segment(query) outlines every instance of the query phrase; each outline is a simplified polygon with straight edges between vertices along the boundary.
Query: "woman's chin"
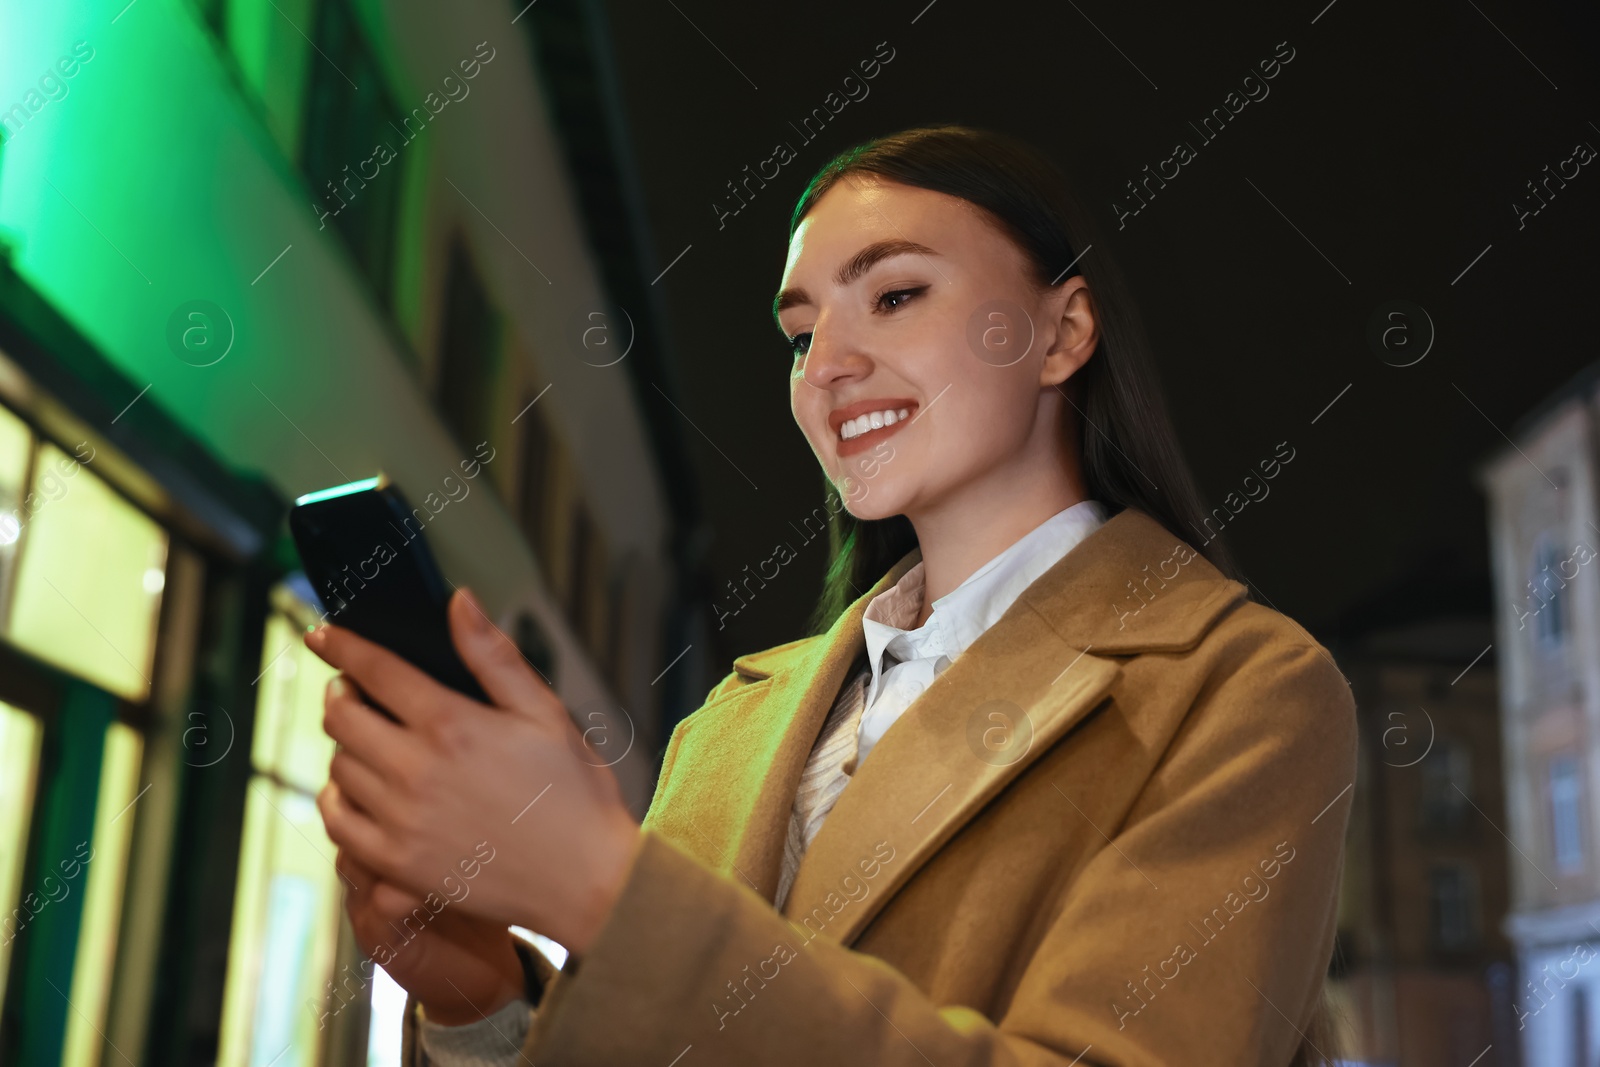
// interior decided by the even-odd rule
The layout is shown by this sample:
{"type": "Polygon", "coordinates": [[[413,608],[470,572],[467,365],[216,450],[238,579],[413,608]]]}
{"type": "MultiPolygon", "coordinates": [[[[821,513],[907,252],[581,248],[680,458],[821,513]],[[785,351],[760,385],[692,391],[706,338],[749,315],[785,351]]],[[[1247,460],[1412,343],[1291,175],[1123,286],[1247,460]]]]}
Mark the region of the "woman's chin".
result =
{"type": "Polygon", "coordinates": [[[843,498],[845,507],[851,516],[858,520],[873,521],[892,517],[902,513],[902,509],[895,506],[885,494],[868,494],[854,501],[847,496],[843,498]]]}

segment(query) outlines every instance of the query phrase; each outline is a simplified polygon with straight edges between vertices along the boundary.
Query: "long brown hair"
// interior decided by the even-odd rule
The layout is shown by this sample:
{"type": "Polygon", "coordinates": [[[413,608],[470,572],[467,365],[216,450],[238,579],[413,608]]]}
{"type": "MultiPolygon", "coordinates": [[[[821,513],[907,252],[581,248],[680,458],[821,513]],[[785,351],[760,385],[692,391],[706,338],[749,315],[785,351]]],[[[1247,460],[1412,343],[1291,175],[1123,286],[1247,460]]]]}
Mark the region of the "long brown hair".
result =
{"type": "MultiPolygon", "coordinates": [[[[1207,517],[1164,404],[1148,342],[1127,285],[1081,201],[1071,191],[1065,175],[1038,149],[1006,134],[950,125],[912,129],[871,140],[839,154],[815,175],[795,206],[789,229],[790,239],[820,197],[849,174],[865,174],[961,198],[980,208],[1020,247],[1032,267],[1036,284],[1048,287],[1076,274],[1085,276],[1101,332],[1096,352],[1062,389],[1078,415],[1073,423],[1090,498],[1105,503],[1113,514],[1129,506],[1145,512],[1194,547],[1226,576],[1243,581],[1230,553],[1216,536],[1194,546],[1207,517]]],[[[903,514],[880,520],[857,520],[843,507],[835,486],[823,475],[828,500],[829,556],[823,591],[810,620],[810,633],[824,633],[844,610],[918,543],[913,527],[903,514]]]]}

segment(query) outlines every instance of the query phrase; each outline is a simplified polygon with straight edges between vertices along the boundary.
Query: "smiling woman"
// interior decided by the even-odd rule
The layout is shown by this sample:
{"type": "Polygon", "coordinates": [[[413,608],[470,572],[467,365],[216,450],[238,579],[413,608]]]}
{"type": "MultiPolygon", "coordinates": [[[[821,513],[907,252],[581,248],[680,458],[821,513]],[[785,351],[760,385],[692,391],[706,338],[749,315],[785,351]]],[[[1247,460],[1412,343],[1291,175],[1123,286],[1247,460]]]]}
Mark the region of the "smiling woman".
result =
{"type": "Polygon", "coordinates": [[[791,352],[790,411],[824,473],[831,531],[827,583],[809,636],[744,656],[672,734],[644,824],[633,824],[607,775],[585,760],[569,712],[469,603],[451,603],[454,640],[496,707],[450,694],[385,651],[329,626],[307,640],[356,683],[328,695],[326,727],[341,745],[320,803],[343,870],[362,887],[348,902],[358,938],[379,938],[387,918],[407,912],[456,853],[486,835],[502,856],[460,908],[420,935],[393,977],[410,991],[403,1047],[407,1065],[693,1062],[719,1064],[1323,1065],[1337,1057],[1321,991],[1333,944],[1355,745],[1354,701],[1332,658],[1293,621],[1251,600],[1219,542],[1185,543],[1202,510],[1167,416],[1133,303],[1061,174],[1030,146],[984,131],[942,126],[884,137],[838,156],[813,179],[796,208],[774,313],[791,352]],[[1295,861],[1273,865],[1274,892],[1200,951],[1178,949],[1254,867],[1290,841],[1295,861]],[[1184,561],[1135,612],[1114,608],[1131,583],[1174,556],[1184,561]],[[571,950],[560,970],[505,927],[536,929],[571,950]],[[1178,954],[1187,980],[1141,970],[1178,954]],[[872,448],[892,438],[892,463],[872,448]]]}

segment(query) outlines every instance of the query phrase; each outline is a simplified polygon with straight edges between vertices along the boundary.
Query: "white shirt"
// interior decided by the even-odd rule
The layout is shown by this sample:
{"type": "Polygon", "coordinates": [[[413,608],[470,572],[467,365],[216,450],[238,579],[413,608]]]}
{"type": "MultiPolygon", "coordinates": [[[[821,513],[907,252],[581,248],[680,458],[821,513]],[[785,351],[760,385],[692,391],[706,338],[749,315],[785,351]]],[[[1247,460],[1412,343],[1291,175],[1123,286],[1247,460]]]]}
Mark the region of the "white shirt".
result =
{"type": "Polygon", "coordinates": [[[920,560],[893,587],[873,598],[864,612],[863,623],[872,673],[858,733],[858,769],[877,742],[920,693],[987,629],[998,620],[1028,586],[1107,520],[1110,510],[1099,501],[1085,500],[1056,513],[975,571],[954,590],[934,601],[928,621],[916,629],[904,629],[915,621],[923,605],[925,568],[920,560]]]}

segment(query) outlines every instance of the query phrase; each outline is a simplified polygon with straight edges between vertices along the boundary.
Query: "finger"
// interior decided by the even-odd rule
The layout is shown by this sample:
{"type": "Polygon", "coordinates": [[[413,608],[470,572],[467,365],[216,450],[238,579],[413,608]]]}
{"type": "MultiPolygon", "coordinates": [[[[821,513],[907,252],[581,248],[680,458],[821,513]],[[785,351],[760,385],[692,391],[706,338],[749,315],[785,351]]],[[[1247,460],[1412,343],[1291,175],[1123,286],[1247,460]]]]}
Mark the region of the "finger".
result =
{"type": "Polygon", "coordinates": [[[347,850],[341,848],[336,851],[335,868],[346,887],[350,898],[359,905],[369,900],[372,888],[376,880],[375,875],[351,855],[347,850]]]}
{"type": "Polygon", "coordinates": [[[414,735],[365,702],[342,675],[330,680],[325,692],[323,731],[343,749],[390,780],[394,780],[417,745],[414,735]]]}
{"type": "Polygon", "coordinates": [[[393,924],[423,905],[423,900],[391,883],[382,881],[376,872],[365,866],[347,850],[340,848],[336,855],[335,866],[347,886],[355,885],[346,893],[346,908],[359,943],[370,952],[373,946],[385,944],[394,931],[393,924]]]}
{"type": "Polygon", "coordinates": [[[370,899],[372,910],[386,922],[394,922],[425,906],[423,898],[391,882],[378,881],[373,887],[370,899]]]}
{"type": "Polygon", "coordinates": [[[318,794],[316,802],[329,839],[342,850],[349,852],[353,858],[373,874],[384,875],[391,873],[387,868],[386,859],[389,853],[381,830],[372,819],[356,810],[345,800],[337,783],[329,781],[318,794]]]}
{"type": "Polygon", "coordinates": [[[330,762],[330,780],[337,783],[345,799],[363,814],[370,816],[374,813],[389,810],[393,803],[391,787],[370,767],[347,751],[340,751],[335,753],[330,762]]]}
{"type": "Polygon", "coordinates": [[[450,629],[456,650],[496,706],[520,712],[547,715],[559,706],[559,699],[527,662],[514,642],[490,620],[470,591],[463,588],[456,591],[448,606],[450,629]]]}
{"type": "Polygon", "coordinates": [[[386,709],[408,726],[426,725],[443,715],[460,713],[463,706],[476,703],[440,683],[401,657],[343,627],[327,623],[306,635],[306,644],[315,654],[353,679],[372,702],[386,709]]]}

